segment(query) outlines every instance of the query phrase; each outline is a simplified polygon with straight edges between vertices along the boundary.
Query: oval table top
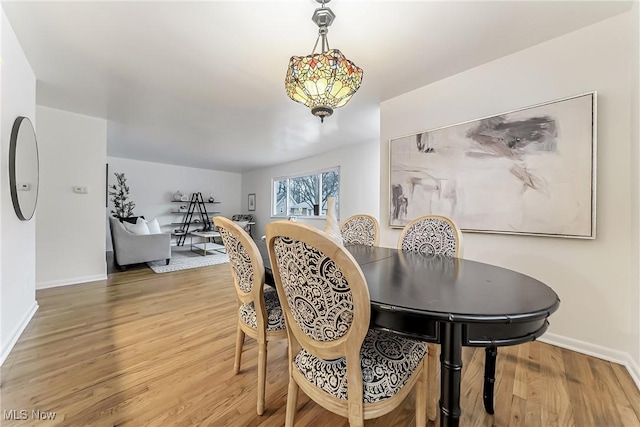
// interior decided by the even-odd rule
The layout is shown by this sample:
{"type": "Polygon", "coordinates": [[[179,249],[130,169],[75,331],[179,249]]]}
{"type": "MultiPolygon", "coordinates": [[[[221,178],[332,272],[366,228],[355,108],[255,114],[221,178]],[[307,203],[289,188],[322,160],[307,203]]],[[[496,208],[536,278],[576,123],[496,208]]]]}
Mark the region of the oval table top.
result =
{"type": "MultiPolygon", "coordinates": [[[[508,323],[516,321],[526,321],[546,318],[558,308],[560,302],[556,293],[544,283],[527,275],[493,265],[464,259],[402,251],[383,247],[384,252],[391,252],[389,257],[382,257],[372,249],[374,261],[359,263],[367,281],[372,304],[392,306],[397,310],[412,311],[437,319],[451,321],[469,321],[481,323],[508,323]]],[[[362,253],[356,252],[355,260],[363,259],[362,253]]],[[[355,251],[363,251],[360,247],[355,251]]]]}
{"type": "MultiPolygon", "coordinates": [[[[495,323],[522,322],[546,318],[558,309],[560,301],[556,293],[544,283],[527,275],[493,265],[465,259],[403,251],[391,248],[350,245],[345,247],[359,264],[367,281],[371,303],[395,311],[413,312],[423,317],[452,322],[495,323]]],[[[265,244],[258,244],[267,269],[270,265],[265,244]]]]}

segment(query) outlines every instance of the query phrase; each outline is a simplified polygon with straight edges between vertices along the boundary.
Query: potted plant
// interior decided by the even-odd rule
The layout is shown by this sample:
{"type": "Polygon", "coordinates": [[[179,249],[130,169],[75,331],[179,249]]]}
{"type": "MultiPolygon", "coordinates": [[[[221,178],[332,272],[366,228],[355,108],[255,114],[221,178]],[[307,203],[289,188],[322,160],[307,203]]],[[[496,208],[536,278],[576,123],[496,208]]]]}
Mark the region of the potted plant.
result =
{"type": "Polygon", "coordinates": [[[111,200],[113,204],[113,208],[111,211],[114,217],[121,218],[127,218],[133,216],[133,211],[135,207],[135,203],[129,200],[129,190],[124,173],[117,173],[116,171],[115,175],[117,182],[109,186],[109,195],[111,196],[111,200]]]}

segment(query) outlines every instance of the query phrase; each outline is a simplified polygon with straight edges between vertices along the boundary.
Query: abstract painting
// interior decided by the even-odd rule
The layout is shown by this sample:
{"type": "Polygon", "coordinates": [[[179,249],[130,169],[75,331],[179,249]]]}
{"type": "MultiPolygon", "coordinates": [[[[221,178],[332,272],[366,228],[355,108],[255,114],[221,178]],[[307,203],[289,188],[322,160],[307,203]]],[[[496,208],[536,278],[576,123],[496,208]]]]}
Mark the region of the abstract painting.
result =
{"type": "Polygon", "coordinates": [[[390,156],[390,226],[398,228],[423,215],[435,214],[449,216],[465,231],[595,239],[596,91],[484,118],[392,139],[389,144],[390,156]]]}

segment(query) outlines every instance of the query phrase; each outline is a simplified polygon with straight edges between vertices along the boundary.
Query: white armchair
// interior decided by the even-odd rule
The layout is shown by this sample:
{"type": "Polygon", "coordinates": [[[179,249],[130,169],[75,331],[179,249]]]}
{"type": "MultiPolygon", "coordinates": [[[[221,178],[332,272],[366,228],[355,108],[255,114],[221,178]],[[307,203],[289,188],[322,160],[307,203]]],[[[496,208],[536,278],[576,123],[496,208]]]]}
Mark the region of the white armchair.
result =
{"type": "Polygon", "coordinates": [[[234,214],[231,219],[240,227],[246,231],[252,237],[252,227],[255,223],[251,214],[234,214]]]}

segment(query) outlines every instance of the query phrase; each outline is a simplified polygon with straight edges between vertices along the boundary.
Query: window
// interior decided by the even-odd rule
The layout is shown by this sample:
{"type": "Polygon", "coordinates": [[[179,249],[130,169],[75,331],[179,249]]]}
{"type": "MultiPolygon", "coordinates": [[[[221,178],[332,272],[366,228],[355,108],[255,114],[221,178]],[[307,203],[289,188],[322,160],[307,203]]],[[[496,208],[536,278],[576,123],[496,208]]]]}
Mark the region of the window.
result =
{"type": "Polygon", "coordinates": [[[274,178],[272,188],[272,215],[281,217],[302,216],[325,216],[327,197],[336,196],[336,210],[338,210],[339,180],[339,167],[335,167],[308,174],[274,178]]]}

